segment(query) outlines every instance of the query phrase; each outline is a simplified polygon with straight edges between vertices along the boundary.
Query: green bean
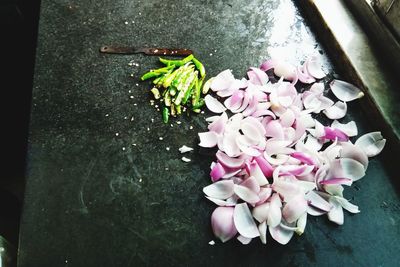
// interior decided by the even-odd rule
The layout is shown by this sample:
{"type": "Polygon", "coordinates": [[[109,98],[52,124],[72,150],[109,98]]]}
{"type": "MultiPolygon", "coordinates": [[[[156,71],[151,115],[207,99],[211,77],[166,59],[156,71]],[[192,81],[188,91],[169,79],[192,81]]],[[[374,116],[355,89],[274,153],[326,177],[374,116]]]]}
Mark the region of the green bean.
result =
{"type": "Polygon", "coordinates": [[[189,74],[181,84],[181,89],[178,94],[175,101],[174,100],[175,105],[180,105],[182,101],[182,100],[189,89],[190,86],[193,80],[197,77],[198,73],[199,72],[195,71],[191,73],[189,73],[189,74]]]}
{"type": "Polygon", "coordinates": [[[193,87],[194,89],[196,82],[197,84],[198,79],[197,74],[191,83],[182,100],[182,104],[185,105],[187,102],[193,90],[193,87]]]}
{"type": "Polygon", "coordinates": [[[200,61],[193,57],[192,60],[192,61],[196,67],[199,71],[201,77],[205,77],[205,75],[206,75],[204,66],[200,61]]]}
{"type": "Polygon", "coordinates": [[[168,66],[178,66],[176,67],[182,66],[191,61],[194,57],[192,54],[181,60],[170,60],[162,58],[159,58],[160,62],[168,66]]]}
{"type": "Polygon", "coordinates": [[[160,98],[160,94],[159,90],[155,87],[154,86],[151,90],[151,91],[153,94],[155,99],[159,99],[160,98]]]}
{"type": "Polygon", "coordinates": [[[163,107],[162,115],[163,119],[163,121],[164,123],[168,123],[169,117],[169,111],[168,107],[163,107]]]}

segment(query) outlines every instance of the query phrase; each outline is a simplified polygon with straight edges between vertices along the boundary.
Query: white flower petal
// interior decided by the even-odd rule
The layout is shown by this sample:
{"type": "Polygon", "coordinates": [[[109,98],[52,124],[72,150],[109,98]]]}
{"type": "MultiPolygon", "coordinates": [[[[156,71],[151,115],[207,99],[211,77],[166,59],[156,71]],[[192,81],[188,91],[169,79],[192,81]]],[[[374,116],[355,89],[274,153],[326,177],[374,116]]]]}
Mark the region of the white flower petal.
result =
{"type": "Polygon", "coordinates": [[[338,119],[342,118],[346,115],[347,111],[347,106],[346,102],[337,101],[333,106],[332,106],[328,108],[323,111],[326,116],[330,119],[338,119]]]}
{"type": "Polygon", "coordinates": [[[276,227],[269,227],[269,232],[273,239],[277,241],[279,243],[283,245],[285,245],[289,242],[292,237],[294,233],[294,231],[283,228],[281,225],[277,225],[276,227]]]}
{"type": "Polygon", "coordinates": [[[203,188],[203,192],[208,196],[213,198],[222,199],[226,199],[232,196],[234,192],[234,184],[232,180],[222,180],[209,185],[203,188]]]}
{"type": "Polygon", "coordinates": [[[260,239],[263,244],[266,244],[267,242],[266,234],[267,230],[267,225],[265,221],[261,223],[258,226],[259,231],[260,235],[260,239]]]}
{"type": "Polygon", "coordinates": [[[381,132],[372,132],[363,135],[356,140],[355,145],[359,147],[364,150],[364,151],[368,157],[372,157],[378,155],[383,149],[387,140],[383,138],[381,132]]]}
{"type": "Polygon", "coordinates": [[[351,136],[355,136],[358,134],[358,130],[355,122],[353,121],[347,122],[349,123],[343,124],[340,123],[336,120],[335,119],[331,125],[332,128],[338,129],[343,132],[348,136],[351,137],[351,136]]]}
{"type": "Polygon", "coordinates": [[[234,223],[237,230],[241,235],[248,238],[252,238],[256,237],[260,235],[257,227],[254,221],[247,203],[236,204],[234,211],[234,223]]]}
{"type": "Polygon", "coordinates": [[[234,185],[234,193],[241,199],[247,202],[252,204],[257,203],[260,199],[257,193],[253,191],[247,187],[240,185],[234,185]]]}
{"type": "Polygon", "coordinates": [[[364,93],[359,89],[355,86],[351,84],[344,81],[338,80],[333,80],[330,84],[331,89],[334,95],[339,99],[345,102],[353,101],[354,100],[360,98],[364,96],[364,93]]]}
{"type": "Polygon", "coordinates": [[[201,132],[203,133],[198,133],[198,134],[200,141],[199,146],[208,148],[216,146],[218,142],[218,135],[214,132],[201,132]]]}
{"type": "Polygon", "coordinates": [[[209,110],[215,113],[221,113],[225,111],[226,110],[225,106],[221,103],[215,98],[208,94],[204,99],[206,105],[209,110]]]}

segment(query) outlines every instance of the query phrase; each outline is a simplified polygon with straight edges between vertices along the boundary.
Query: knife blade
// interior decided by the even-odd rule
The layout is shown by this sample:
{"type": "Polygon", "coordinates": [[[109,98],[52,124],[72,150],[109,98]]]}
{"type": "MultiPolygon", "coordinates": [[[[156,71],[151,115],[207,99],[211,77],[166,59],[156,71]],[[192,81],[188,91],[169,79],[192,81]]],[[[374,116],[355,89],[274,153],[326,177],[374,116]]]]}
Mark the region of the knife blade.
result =
{"type": "Polygon", "coordinates": [[[128,55],[132,54],[143,53],[147,55],[169,56],[187,56],[193,53],[193,51],[188,49],[181,49],[159,48],[149,48],[143,47],[139,48],[123,46],[103,46],[99,49],[101,53],[114,54],[119,54],[128,55]]]}

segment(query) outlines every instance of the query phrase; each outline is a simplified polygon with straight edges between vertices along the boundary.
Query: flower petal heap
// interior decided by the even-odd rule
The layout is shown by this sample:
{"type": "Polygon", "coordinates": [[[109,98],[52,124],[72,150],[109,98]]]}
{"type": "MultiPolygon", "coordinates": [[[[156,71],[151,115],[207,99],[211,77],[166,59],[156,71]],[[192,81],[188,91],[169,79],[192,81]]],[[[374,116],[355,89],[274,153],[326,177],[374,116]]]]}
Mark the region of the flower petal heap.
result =
{"type": "Polygon", "coordinates": [[[344,221],[344,209],[352,213],[358,213],[360,209],[343,197],[344,186],[348,186],[363,177],[368,166],[368,158],[377,155],[384,147],[385,141],[380,132],[369,133],[362,136],[353,144],[350,139],[359,133],[355,122],[342,123],[336,120],[344,117],[347,111],[347,102],[363,96],[362,92],[355,86],[343,81],[335,80],[327,85],[338,99],[336,103],[324,95],[326,85],[319,81],[325,75],[317,58],[313,57],[305,62],[302,66],[296,67],[288,63],[275,60],[269,60],[263,63],[260,68],[251,68],[247,73],[248,79],[235,79],[230,70],[225,70],[212,79],[210,87],[222,100],[208,95],[205,100],[210,111],[220,114],[206,119],[209,123],[207,132],[199,133],[200,146],[208,148],[217,146],[216,161],[211,163],[210,177],[213,183],[203,189],[207,198],[218,206],[211,216],[213,232],[223,243],[235,237],[243,244],[247,244],[254,238],[259,238],[265,245],[267,238],[267,231],[279,244],[287,244],[295,233],[301,235],[305,229],[308,215],[315,216],[326,214],[331,221],[341,225],[344,221]],[[321,112],[334,121],[326,127],[311,116],[321,112]],[[299,82],[303,84],[312,84],[310,88],[299,94],[294,85],[299,82]],[[282,79],[275,83],[270,82],[266,73],[269,70],[282,79]]]}

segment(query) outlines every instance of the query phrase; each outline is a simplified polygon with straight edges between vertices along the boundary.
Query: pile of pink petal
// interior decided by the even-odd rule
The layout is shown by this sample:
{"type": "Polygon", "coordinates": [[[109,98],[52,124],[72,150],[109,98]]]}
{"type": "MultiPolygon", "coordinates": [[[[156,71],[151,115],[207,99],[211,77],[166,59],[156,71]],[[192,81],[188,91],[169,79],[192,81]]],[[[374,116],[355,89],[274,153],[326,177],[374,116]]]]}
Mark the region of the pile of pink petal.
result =
{"type": "Polygon", "coordinates": [[[207,108],[218,115],[207,118],[209,132],[199,133],[201,147],[217,147],[216,161],[212,162],[210,175],[213,183],[202,189],[207,198],[218,206],[213,212],[211,217],[212,231],[223,243],[235,237],[243,244],[247,244],[254,238],[259,237],[262,243],[267,243],[267,233],[280,244],[287,244],[295,233],[300,235],[304,232],[308,215],[314,216],[327,215],[330,221],[342,225],[344,221],[344,209],[351,213],[359,213],[359,208],[347,200],[343,195],[344,186],[350,186],[365,175],[368,164],[368,158],[377,155],[383,148],[386,141],[378,131],[361,135],[354,143],[349,140],[359,133],[355,122],[342,123],[337,120],[344,117],[347,111],[347,103],[363,96],[362,92],[352,84],[335,79],[326,86],[338,98],[336,103],[324,95],[324,82],[319,82],[325,75],[317,58],[310,58],[302,66],[296,67],[288,63],[274,60],[267,61],[258,68],[251,68],[247,74],[249,79],[235,79],[230,70],[225,70],[211,80],[210,88],[218,95],[218,99],[208,94],[205,99],[207,108]],[[329,125],[324,125],[313,117],[320,112],[333,122],[329,125]],[[270,82],[266,71],[272,72],[281,79],[274,83],[270,82]],[[293,85],[309,85],[309,90],[299,93],[293,85]]]}

